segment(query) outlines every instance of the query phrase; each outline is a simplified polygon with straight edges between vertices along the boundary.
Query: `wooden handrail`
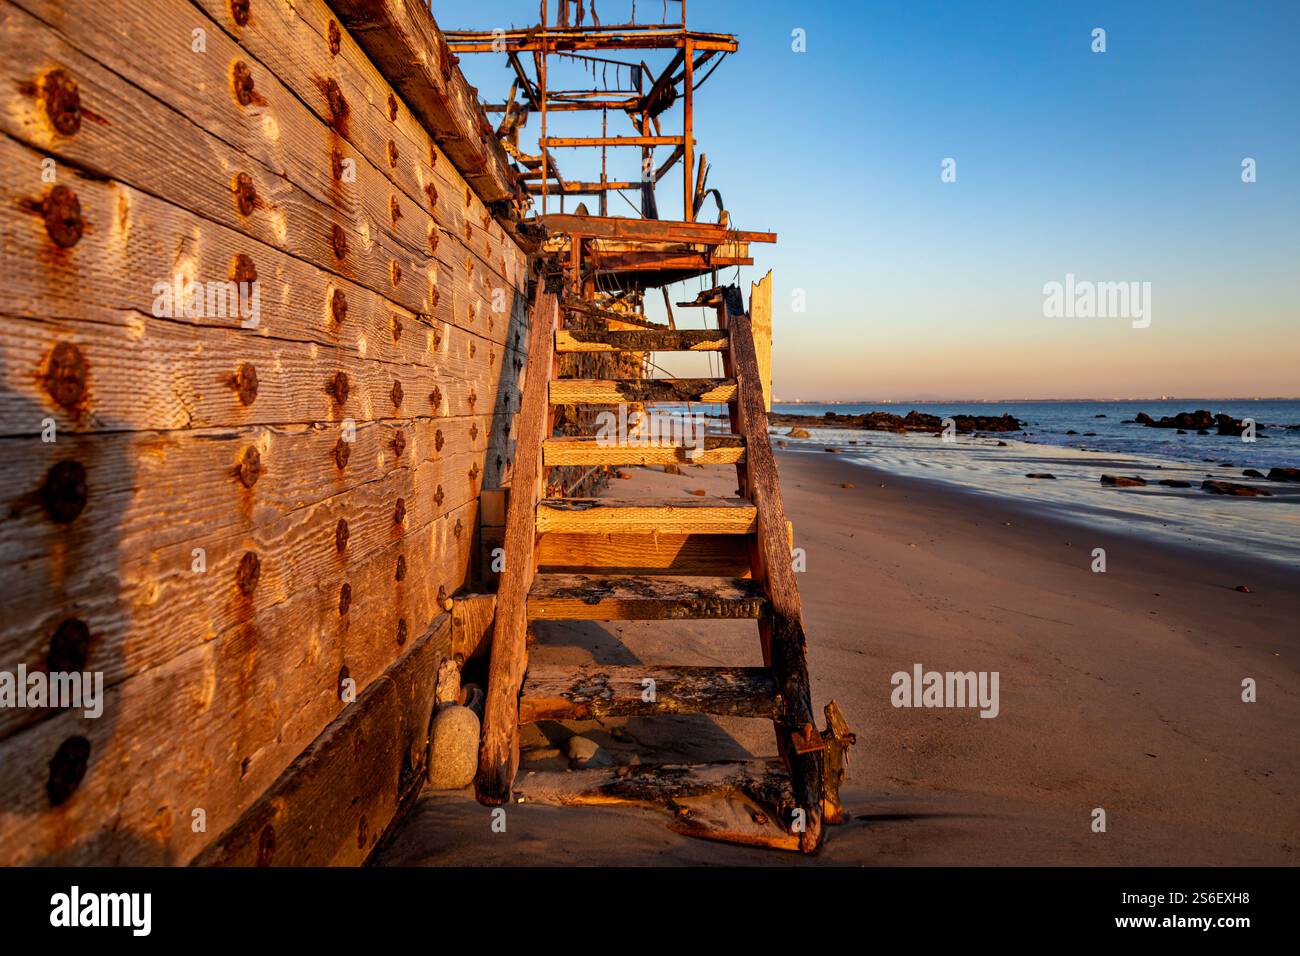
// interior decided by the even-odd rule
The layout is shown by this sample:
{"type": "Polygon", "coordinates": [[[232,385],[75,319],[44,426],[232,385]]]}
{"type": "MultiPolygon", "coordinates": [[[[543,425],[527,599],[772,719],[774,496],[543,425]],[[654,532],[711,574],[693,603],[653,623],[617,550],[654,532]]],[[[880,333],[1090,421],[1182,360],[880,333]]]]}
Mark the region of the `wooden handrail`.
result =
{"type": "Polygon", "coordinates": [[[760,623],[765,661],[771,668],[783,695],[785,710],[777,740],[791,772],[791,781],[796,800],[806,814],[800,847],[808,853],[820,843],[823,809],[822,741],[814,723],[802,611],[786,532],[787,524],[774,457],[768,437],[768,423],[750,317],[745,313],[741,289],[731,285],[723,291],[723,316],[730,338],[730,353],[736,383],[740,431],[746,436],[745,492],[757,511],[755,574],[763,583],[772,609],[767,619],[760,623]]]}
{"type": "Polygon", "coordinates": [[[518,764],[518,698],[526,667],[527,597],[535,572],[536,507],[542,488],[542,446],[548,426],[548,389],[559,310],[556,295],[545,291],[539,280],[532,310],[527,369],[520,408],[510,497],[503,544],[505,565],[500,578],[495,626],[491,649],[484,719],[475,787],[479,802],[498,806],[508,801],[518,764]]]}

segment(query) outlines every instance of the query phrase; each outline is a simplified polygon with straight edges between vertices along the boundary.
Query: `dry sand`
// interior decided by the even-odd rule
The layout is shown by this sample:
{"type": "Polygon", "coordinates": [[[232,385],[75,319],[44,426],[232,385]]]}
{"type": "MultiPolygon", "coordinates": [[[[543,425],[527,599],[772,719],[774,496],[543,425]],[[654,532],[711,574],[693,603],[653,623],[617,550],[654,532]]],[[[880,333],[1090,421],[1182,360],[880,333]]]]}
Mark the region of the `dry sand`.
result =
{"type": "MultiPolygon", "coordinates": [[[[1295,864],[1300,843],[1300,646],[1300,574],[1273,565],[1153,544],[1133,536],[1097,532],[946,486],[897,478],[823,454],[778,452],[787,511],[808,564],[800,576],[816,709],[835,697],[858,736],[842,798],[850,817],[813,857],[701,841],[669,832],[666,813],[636,808],[509,806],[506,833],[493,833],[489,813],[465,793],[426,792],[375,860],[381,865],[640,864],[854,865],[941,864],[1295,864]],[[983,720],[975,710],[893,708],[890,677],[918,663],[928,670],[1000,672],[1000,715],[983,720]],[[1248,676],[1258,684],[1258,703],[1243,703],[1240,686],[1248,676]],[[1107,549],[1107,573],[1089,570],[1096,547],[1107,549]],[[1107,832],[1092,833],[1093,809],[1106,810],[1107,832]]],[[[556,663],[760,664],[753,622],[559,624],[541,631],[533,659],[556,663]]],[[[618,761],[712,760],[774,753],[769,722],[689,716],[531,727],[523,738],[532,767],[564,766],[546,752],[576,730],[597,741],[618,761]]],[[[734,468],[685,468],[682,477],[636,468],[609,490],[619,497],[734,493],[734,468]]]]}

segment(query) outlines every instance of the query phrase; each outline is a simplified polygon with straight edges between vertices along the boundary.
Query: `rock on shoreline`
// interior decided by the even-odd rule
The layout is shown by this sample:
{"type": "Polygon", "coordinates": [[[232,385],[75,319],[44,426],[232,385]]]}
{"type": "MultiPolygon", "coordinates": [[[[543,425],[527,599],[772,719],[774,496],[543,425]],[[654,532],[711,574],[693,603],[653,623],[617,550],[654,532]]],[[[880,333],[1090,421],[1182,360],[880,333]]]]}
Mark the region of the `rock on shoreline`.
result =
{"type": "MultiPolygon", "coordinates": [[[[790,414],[772,414],[769,419],[773,425],[870,430],[903,433],[910,431],[940,432],[943,428],[944,418],[911,410],[904,417],[881,410],[857,415],[843,415],[828,411],[821,417],[790,414]]],[[[1007,432],[1024,431],[1026,424],[1007,413],[1000,416],[980,416],[958,415],[952,416],[958,432],[966,434],[977,432],[1007,432]]]]}
{"type": "MultiPolygon", "coordinates": [[[[1164,416],[1157,421],[1145,412],[1139,412],[1134,419],[1125,422],[1156,428],[1171,428],[1189,431],[1195,430],[1198,435],[1210,434],[1210,428],[1216,428],[1219,435],[1240,436],[1246,428],[1244,421],[1223,413],[1216,414],[1206,410],[1198,410],[1190,412],[1182,412],[1172,416],[1164,416]]],[[[1255,431],[1262,431],[1264,426],[1256,424],[1255,431]]]]}

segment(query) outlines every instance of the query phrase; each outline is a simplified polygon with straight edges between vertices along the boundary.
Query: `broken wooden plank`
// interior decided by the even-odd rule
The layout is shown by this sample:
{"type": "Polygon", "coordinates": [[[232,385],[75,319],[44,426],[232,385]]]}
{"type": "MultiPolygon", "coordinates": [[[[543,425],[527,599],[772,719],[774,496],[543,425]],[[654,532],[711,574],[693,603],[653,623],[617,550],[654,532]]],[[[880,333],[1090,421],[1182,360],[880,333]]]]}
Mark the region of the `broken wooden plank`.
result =
{"type": "Polygon", "coordinates": [[[758,619],[765,609],[766,600],[760,585],[748,579],[684,576],[538,574],[529,595],[529,620],[673,620],[696,619],[758,619]]]}
{"type": "Polygon", "coordinates": [[[573,214],[552,213],[535,218],[551,232],[585,237],[626,241],[643,241],[693,243],[708,245],[719,245],[736,242],[777,242],[777,234],[769,232],[731,230],[722,224],[660,220],[652,220],[618,217],[598,217],[573,214]]]}
{"type": "Polygon", "coordinates": [[[653,379],[631,380],[559,379],[550,382],[550,403],[554,405],[575,404],[607,405],[629,403],[728,402],[736,395],[736,384],[734,380],[718,379],[653,379]]]}
{"type": "Polygon", "coordinates": [[[726,331],[712,329],[618,330],[585,330],[558,330],[556,338],[556,350],[562,353],[589,352],[617,352],[722,351],[728,347],[726,331]]]}
{"type": "Polygon", "coordinates": [[[724,534],[747,534],[756,528],[755,507],[743,498],[629,499],[598,498],[543,499],[537,505],[537,533],[558,532],[724,534]]]}
{"type": "Polygon", "coordinates": [[[743,437],[734,435],[708,435],[697,444],[686,444],[654,441],[617,443],[590,436],[554,437],[546,440],[543,447],[544,462],[548,467],[561,465],[594,466],[600,465],[729,464],[743,461],[745,448],[743,437]]]}
{"type": "Polygon", "coordinates": [[[704,714],[775,719],[782,710],[774,679],[765,667],[654,666],[640,665],[618,666],[595,664],[582,666],[530,666],[520,695],[519,716],[521,724],[544,720],[583,720],[627,716],[654,716],[668,714],[704,714]]]}

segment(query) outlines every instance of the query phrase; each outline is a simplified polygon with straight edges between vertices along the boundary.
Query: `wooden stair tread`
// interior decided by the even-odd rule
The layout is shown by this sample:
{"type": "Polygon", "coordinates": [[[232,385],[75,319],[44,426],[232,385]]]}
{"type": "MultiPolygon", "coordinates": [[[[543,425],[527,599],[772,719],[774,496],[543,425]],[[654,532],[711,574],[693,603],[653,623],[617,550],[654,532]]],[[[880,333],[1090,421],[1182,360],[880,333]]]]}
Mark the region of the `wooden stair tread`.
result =
{"type": "Polygon", "coordinates": [[[609,330],[558,330],[555,339],[556,351],[562,353],[587,352],[618,352],[725,351],[728,347],[729,338],[726,330],[708,329],[687,329],[677,330],[663,329],[609,330]]]}
{"type": "Polygon", "coordinates": [[[699,497],[695,498],[647,498],[629,499],[607,498],[567,498],[543,499],[537,504],[536,531],[540,534],[555,532],[748,534],[756,529],[756,507],[744,498],[699,497]]]}
{"type": "Polygon", "coordinates": [[[549,437],[543,444],[544,463],[548,466],[575,465],[735,464],[744,461],[746,440],[744,436],[731,434],[704,435],[702,449],[690,444],[686,445],[657,440],[640,443],[615,444],[594,436],[549,437]]]}
{"type": "Polygon", "coordinates": [[[752,579],[665,575],[621,575],[539,574],[534,580],[528,599],[529,620],[645,620],[730,619],[758,619],[766,608],[766,599],[760,584],[752,579]]]}
{"type": "Polygon", "coordinates": [[[549,384],[549,400],[551,405],[580,404],[610,405],[628,403],[671,403],[694,402],[722,403],[731,401],[736,395],[737,387],[735,379],[649,379],[627,380],[577,379],[554,379],[549,384]]]}
{"type": "Polygon", "coordinates": [[[543,720],[579,720],[624,716],[650,716],[670,714],[705,714],[776,719],[781,713],[781,698],[770,670],[760,667],[613,665],[558,666],[529,665],[519,699],[520,724],[543,720]]]}

